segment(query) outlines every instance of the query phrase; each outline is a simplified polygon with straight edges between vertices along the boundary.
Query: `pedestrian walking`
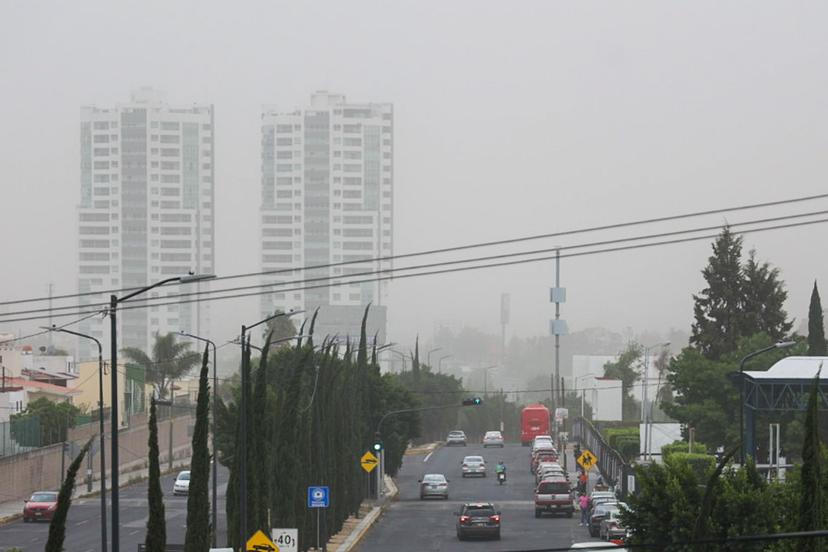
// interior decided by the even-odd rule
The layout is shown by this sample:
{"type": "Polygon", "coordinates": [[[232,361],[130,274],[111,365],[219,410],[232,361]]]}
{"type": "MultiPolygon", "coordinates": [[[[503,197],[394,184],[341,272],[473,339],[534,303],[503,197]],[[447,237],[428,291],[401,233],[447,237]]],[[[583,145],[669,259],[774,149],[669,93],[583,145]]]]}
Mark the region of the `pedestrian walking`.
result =
{"type": "Polygon", "coordinates": [[[585,526],[588,524],[589,514],[589,498],[584,492],[580,496],[578,501],[581,514],[580,526],[585,526]]]}

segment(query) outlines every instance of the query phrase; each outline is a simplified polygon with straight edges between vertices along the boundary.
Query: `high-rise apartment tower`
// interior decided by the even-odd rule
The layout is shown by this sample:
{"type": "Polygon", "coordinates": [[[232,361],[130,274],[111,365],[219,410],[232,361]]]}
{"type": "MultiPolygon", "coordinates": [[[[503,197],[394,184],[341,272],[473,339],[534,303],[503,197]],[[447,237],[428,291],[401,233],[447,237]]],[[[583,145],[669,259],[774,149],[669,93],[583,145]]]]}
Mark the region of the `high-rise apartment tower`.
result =
{"type": "Polygon", "coordinates": [[[372,303],[369,332],[380,331],[380,340],[384,339],[386,285],[382,274],[355,276],[391,267],[391,262],[374,260],[393,254],[393,106],[388,103],[348,103],[343,95],[318,92],[312,95],[309,107],[289,112],[265,108],[262,117],[262,167],[261,256],[264,284],[281,284],[268,288],[274,291],[262,297],[262,314],[301,309],[310,312],[320,307],[316,331],[320,335],[358,336],[359,324],[365,304],[372,303]],[[359,282],[331,286],[347,275],[359,282]],[[298,280],[307,280],[300,284],[290,283],[298,280]]]}
{"type": "MultiPolygon", "coordinates": [[[[130,102],[111,108],[85,107],[81,109],[81,199],[79,207],[78,288],[80,293],[145,286],[166,278],[194,273],[214,273],[214,134],[212,106],[173,107],[165,104],[157,91],[144,88],[133,93],[130,102]]],[[[183,297],[169,305],[119,310],[119,347],[134,346],[149,352],[154,333],[185,331],[199,333],[208,327],[209,309],[206,303],[183,302],[183,297]]],[[[160,297],[181,292],[208,289],[209,283],[205,282],[181,288],[174,286],[155,289],[140,298],[160,297]]],[[[108,338],[109,332],[103,328],[101,317],[83,321],[77,330],[101,338],[108,338]]],[[[80,340],[81,358],[91,357],[88,340],[80,340]]],[[[109,300],[107,296],[83,296],[82,302],[89,303],[109,300]]]]}

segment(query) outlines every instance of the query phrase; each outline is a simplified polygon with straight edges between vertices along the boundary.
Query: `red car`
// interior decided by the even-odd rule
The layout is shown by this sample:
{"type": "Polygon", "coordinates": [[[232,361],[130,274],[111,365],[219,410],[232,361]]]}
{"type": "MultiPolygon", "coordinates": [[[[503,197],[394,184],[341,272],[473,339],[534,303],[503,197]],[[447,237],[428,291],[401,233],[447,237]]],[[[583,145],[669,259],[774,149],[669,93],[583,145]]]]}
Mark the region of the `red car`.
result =
{"type": "Polygon", "coordinates": [[[540,518],[545,512],[558,513],[562,513],[568,517],[573,517],[574,511],[574,504],[572,498],[569,482],[563,478],[546,480],[541,481],[535,491],[535,517],[540,518]]]}
{"type": "Polygon", "coordinates": [[[24,522],[40,520],[51,520],[57,507],[58,492],[35,492],[25,503],[23,510],[23,518],[24,522]]]}

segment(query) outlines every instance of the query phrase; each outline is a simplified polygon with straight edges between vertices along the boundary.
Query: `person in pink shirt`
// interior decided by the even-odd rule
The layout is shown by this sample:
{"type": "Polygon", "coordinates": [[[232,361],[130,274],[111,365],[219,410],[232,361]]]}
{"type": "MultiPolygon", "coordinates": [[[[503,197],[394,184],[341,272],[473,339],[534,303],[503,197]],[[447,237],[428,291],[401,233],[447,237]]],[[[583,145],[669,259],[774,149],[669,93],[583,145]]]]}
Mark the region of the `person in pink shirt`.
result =
{"type": "Polygon", "coordinates": [[[585,526],[588,524],[589,516],[588,518],[589,502],[589,498],[584,492],[580,496],[578,501],[581,513],[581,517],[580,526],[585,526]]]}

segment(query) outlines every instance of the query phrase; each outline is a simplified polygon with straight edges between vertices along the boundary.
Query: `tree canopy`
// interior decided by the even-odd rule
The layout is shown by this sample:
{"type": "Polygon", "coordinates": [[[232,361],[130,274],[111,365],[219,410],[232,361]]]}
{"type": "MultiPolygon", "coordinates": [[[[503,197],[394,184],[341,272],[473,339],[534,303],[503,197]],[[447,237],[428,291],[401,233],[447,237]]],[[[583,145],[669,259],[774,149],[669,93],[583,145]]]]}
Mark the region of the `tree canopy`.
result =
{"type": "Polygon", "coordinates": [[[640,414],[638,404],[633,397],[631,391],[634,384],[641,376],[639,370],[638,363],[642,355],[642,349],[641,345],[635,342],[630,342],[625,349],[621,353],[616,361],[604,364],[604,377],[615,379],[622,381],[622,417],[626,420],[637,418],[640,414]]]}
{"type": "Polygon", "coordinates": [[[816,281],[815,281],[810,300],[808,324],[808,356],[828,356],[828,344],[825,337],[824,326],[823,311],[820,297],[816,281]]]}
{"type": "Polygon", "coordinates": [[[201,354],[190,350],[191,343],[185,341],[177,342],[175,333],[169,333],[162,335],[156,333],[151,357],[140,349],[132,347],[125,348],[121,351],[129,360],[145,369],[147,382],[153,385],[157,397],[164,398],[168,395],[173,381],[181,378],[200,362],[201,354]]]}

